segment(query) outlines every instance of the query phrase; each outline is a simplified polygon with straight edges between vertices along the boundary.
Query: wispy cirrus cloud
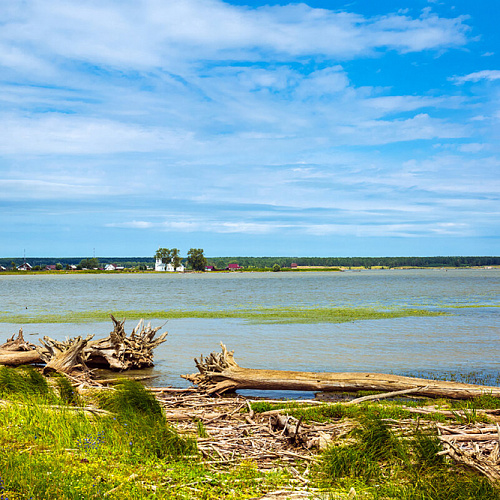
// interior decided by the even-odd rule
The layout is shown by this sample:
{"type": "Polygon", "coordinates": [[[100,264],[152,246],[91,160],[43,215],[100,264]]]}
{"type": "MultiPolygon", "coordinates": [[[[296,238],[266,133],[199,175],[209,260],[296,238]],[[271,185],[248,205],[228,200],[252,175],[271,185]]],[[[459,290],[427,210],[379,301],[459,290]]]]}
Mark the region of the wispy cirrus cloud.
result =
{"type": "Polygon", "coordinates": [[[165,2],[158,0],[141,0],[118,2],[89,1],[84,4],[69,4],[60,0],[29,0],[13,8],[4,9],[4,25],[0,38],[0,58],[6,65],[20,69],[26,68],[26,59],[43,61],[47,54],[55,65],[55,56],[70,60],[123,68],[163,67],[198,59],[258,60],[271,53],[276,57],[294,58],[312,54],[335,57],[340,59],[372,54],[383,49],[395,50],[403,53],[463,46],[467,41],[468,26],[466,17],[442,18],[425,9],[418,19],[399,13],[368,17],[359,14],[312,8],[304,4],[277,5],[254,8],[233,5],[217,0],[180,0],[176,2],[165,2]],[[8,56],[13,50],[17,50],[17,57],[8,56]]]}
{"type": "Polygon", "coordinates": [[[488,81],[493,81],[500,80],[500,70],[481,70],[483,71],[474,72],[467,75],[461,76],[455,76],[450,79],[457,84],[463,84],[467,82],[473,82],[475,83],[483,80],[488,81]]]}
{"type": "MultiPolygon", "coordinates": [[[[64,222],[69,229],[90,228],[111,247],[119,249],[117,234],[141,234],[135,241],[176,237],[231,241],[245,250],[252,241],[269,242],[269,249],[286,237],[303,245],[313,240],[327,248],[329,240],[341,239],[488,236],[498,233],[494,207],[500,191],[495,175],[498,165],[494,126],[498,110],[491,86],[463,85],[498,80],[497,70],[474,71],[474,67],[456,64],[458,50],[472,52],[479,39],[473,17],[435,2],[421,11],[412,5],[394,12],[382,2],[365,10],[362,1],[347,7],[319,8],[300,3],[266,5],[250,0],[246,6],[219,0],[103,0],[69,4],[62,0],[29,0],[5,3],[0,7],[0,204],[15,215],[16,225],[2,219],[4,228],[35,227],[41,219],[48,231],[64,222]]],[[[490,50],[482,44],[475,60],[490,50]]]]}

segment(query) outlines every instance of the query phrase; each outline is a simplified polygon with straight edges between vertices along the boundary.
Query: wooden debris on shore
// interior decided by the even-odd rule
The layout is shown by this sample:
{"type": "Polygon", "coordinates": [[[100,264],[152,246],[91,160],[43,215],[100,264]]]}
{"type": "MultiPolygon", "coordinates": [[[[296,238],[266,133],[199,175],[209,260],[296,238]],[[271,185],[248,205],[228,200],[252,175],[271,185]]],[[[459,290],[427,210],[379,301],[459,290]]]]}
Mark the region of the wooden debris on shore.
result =
{"type": "Polygon", "coordinates": [[[29,351],[34,350],[36,346],[33,344],[28,342],[24,339],[23,330],[21,327],[16,338],[14,333],[4,344],[0,345],[0,351],[29,351]]]}
{"type": "MultiPolygon", "coordinates": [[[[175,389],[173,393],[168,389],[155,388],[154,392],[164,409],[167,419],[173,423],[179,432],[191,435],[198,435],[198,448],[203,455],[205,464],[216,467],[227,466],[243,461],[253,461],[261,470],[272,469],[277,461],[288,464],[291,469],[298,468],[300,464],[311,464],[318,460],[318,452],[345,439],[358,424],[355,420],[343,419],[325,423],[305,423],[288,414],[287,409],[273,410],[261,413],[254,413],[248,400],[240,396],[214,398],[205,393],[196,393],[187,389],[183,390],[175,389]]],[[[384,419],[396,435],[409,438],[418,430],[437,435],[442,443],[443,449],[439,454],[449,456],[453,461],[482,473],[492,482],[500,485],[500,425],[490,423],[458,424],[455,415],[446,424],[407,418],[398,420],[384,419]]],[[[307,473],[298,473],[293,481],[299,486],[308,485],[307,473]]]]}
{"type": "Polygon", "coordinates": [[[244,368],[239,366],[234,359],[234,351],[228,351],[225,345],[221,344],[222,353],[213,352],[205,359],[202,354],[199,359],[194,358],[199,373],[181,376],[193,383],[201,390],[206,391],[210,394],[218,394],[239,389],[270,390],[292,390],[326,392],[345,391],[354,392],[363,390],[376,391],[404,391],[410,389],[414,394],[430,397],[442,397],[456,399],[470,399],[485,394],[500,397],[500,387],[482,386],[455,382],[431,380],[386,374],[370,373],[330,373],[302,372],[244,368]]]}
{"type": "Polygon", "coordinates": [[[57,341],[45,335],[40,341],[44,347],[37,349],[41,358],[46,364],[42,373],[47,374],[52,372],[65,373],[71,373],[76,370],[84,372],[88,372],[88,368],[85,362],[87,357],[84,350],[93,335],[89,335],[84,339],[79,336],[75,338],[64,341],[57,341]]]}
{"type": "Polygon", "coordinates": [[[168,333],[167,331],[155,339],[155,335],[162,327],[151,328],[151,323],[145,325],[142,318],[128,337],[124,328],[125,320],[119,321],[112,315],[110,315],[114,325],[114,329],[107,338],[89,342],[88,346],[85,351],[87,356],[87,365],[91,367],[104,367],[120,371],[132,369],[139,369],[154,366],[153,357],[154,349],[166,340],[168,333]]]}
{"type": "Polygon", "coordinates": [[[313,424],[299,423],[294,417],[287,415],[285,410],[270,415],[246,410],[250,401],[241,396],[214,398],[205,393],[193,392],[188,389],[183,392],[170,392],[167,388],[163,391],[158,388],[153,390],[164,409],[167,420],[171,421],[179,432],[192,435],[198,434],[198,448],[205,459],[204,464],[211,465],[232,464],[243,460],[256,462],[261,470],[275,468],[275,461],[293,464],[303,461],[311,463],[316,461],[316,452],[350,431],[356,425],[348,420],[331,424],[313,424]]]}
{"type": "Polygon", "coordinates": [[[25,341],[23,334],[23,329],[21,328],[18,333],[16,339],[14,333],[4,344],[0,345],[0,365],[18,366],[41,362],[40,356],[34,344],[25,341]]]}
{"type": "Polygon", "coordinates": [[[74,372],[89,373],[89,369],[97,367],[120,371],[150,367],[154,366],[153,356],[155,348],[165,341],[168,333],[164,333],[155,339],[156,334],[162,327],[152,328],[149,322],[146,326],[142,318],[128,337],[124,329],[125,320],[119,321],[110,314],[114,327],[113,331],[105,339],[91,340],[94,335],[88,335],[85,339],[80,336],[62,341],[58,341],[46,336],[40,339],[41,347],[24,341],[22,328],[16,339],[12,336],[0,348],[0,365],[17,366],[31,364],[45,364],[44,373],[56,371],[67,374],[74,372]]]}
{"type": "Polygon", "coordinates": [[[456,461],[485,475],[491,482],[500,484],[500,427],[497,422],[496,426],[491,426],[491,424],[480,424],[456,426],[451,427],[438,424],[439,437],[444,447],[442,454],[446,454],[456,461]]]}

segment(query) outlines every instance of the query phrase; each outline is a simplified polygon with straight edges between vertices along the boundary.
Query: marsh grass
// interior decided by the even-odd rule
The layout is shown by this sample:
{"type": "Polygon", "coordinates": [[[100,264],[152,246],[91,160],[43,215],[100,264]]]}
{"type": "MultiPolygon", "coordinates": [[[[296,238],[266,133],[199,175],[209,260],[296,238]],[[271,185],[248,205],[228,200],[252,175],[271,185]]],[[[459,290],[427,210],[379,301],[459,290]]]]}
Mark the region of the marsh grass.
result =
{"type": "Polygon", "coordinates": [[[193,438],[182,438],[168,423],[163,413],[161,406],[152,393],[139,383],[132,380],[124,379],[113,392],[105,393],[106,397],[101,399],[102,406],[116,414],[115,419],[122,428],[128,442],[128,448],[131,453],[149,457],[164,458],[176,458],[196,453],[196,444],[193,438]]]}
{"type": "Polygon", "coordinates": [[[0,366],[0,396],[9,395],[12,397],[18,396],[22,398],[27,395],[38,395],[50,399],[54,397],[45,378],[31,366],[27,365],[14,369],[3,366],[0,366]]]}
{"type": "Polygon", "coordinates": [[[232,310],[166,310],[162,311],[146,310],[113,310],[74,311],[70,313],[27,315],[5,314],[0,315],[0,322],[29,324],[40,323],[75,323],[107,321],[111,312],[116,318],[126,318],[132,320],[144,318],[155,319],[181,319],[188,318],[211,319],[239,319],[259,323],[305,323],[339,323],[363,320],[388,319],[415,316],[440,316],[448,314],[440,311],[410,308],[391,309],[359,308],[275,308],[236,309],[232,310]]]}
{"type": "MultiPolygon", "coordinates": [[[[153,396],[135,381],[123,381],[115,391],[86,392],[83,403],[97,404],[113,412],[112,416],[96,416],[69,408],[74,403],[67,382],[43,383],[35,373],[22,369],[0,368],[0,388],[2,399],[10,400],[10,404],[0,408],[0,495],[11,500],[28,499],[109,499],[230,500],[261,497],[264,493],[293,485],[292,476],[285,464],[275,463],[272,470],[265,472],[255,463],[249,460],[221,465],[216,468],[203,462],[196,450],[194,437],[179,435],[166,421],[161,407],[153,396]],[[46,402],[57,403],[57,411],[46,406],[46,402]]],[[[326,450],[308,477],[310,486],[323,488],[335,498],[336,492],[347,493],[353,485],[360,498],[406,500],[500,500],[499,493],[484,478],[456,467],[435,452],[441,448],[436,437],[421,431],[403,438],[394,434],[384,419],[407,416],[399,401],[350,406],[327,404],[305,409],[301,403],[274,404],[266,402],[252,402],[253,411],[264,411],[285,406],[287,413],[300,412],[314,422],[322,418],[334,421],[345,418],[359,422],[359,428],[326,450]]],[[[468,403],[475,406],[496,407],[498,398],[484,396],[468,403]]],[[[196,432],[202,437],[207,431],[200,420],[196,432]]]]}
{"type": "Polygon", "coordinates": [[[69,405],[78,406],[82,406],[84,403],[82,399],[74,389],[71,383],[67,377],[61,374],[57,373],[53,375],[60,399],[65,403],[69,405]]]}
{"type": "Polygon", "coordinates": [[[433,435],[417,431],[413,436],[401,437],[396,436],[382,419],[372,415],[363,419],[360,428],[351,434],[357,439],[355,443],[331,446],[322,455],[320,463],[314,468],[314,474],[319,484],[324,487],[348,491],[352,485],[365,498],[377,500],[387,499],[402,500],[500,500],[500,491],[492,486],[485,477],[474,472],[461,469],[447,462],[445,458],[435,454],[441,449],[438,439],[433,435]]]}
{"type": "Polygon", "coordinates": [[[382,404],[372,403],[349,406],[338,403],[317,405],[310,407],[298,402],[290,403],[271,403],[263,401],[261,402],[252,402],[251,407],[257,413],[261,413],[273,410],[281,409],[288,414],[306,423],[313,422],[323,423],[338,420],[344,418],[357,419],[364,418],[391,418],[395,419],[402,418],[411,418],[415,416],[407,410],[401,408],[401,402],[393,402],[382,404]]]}

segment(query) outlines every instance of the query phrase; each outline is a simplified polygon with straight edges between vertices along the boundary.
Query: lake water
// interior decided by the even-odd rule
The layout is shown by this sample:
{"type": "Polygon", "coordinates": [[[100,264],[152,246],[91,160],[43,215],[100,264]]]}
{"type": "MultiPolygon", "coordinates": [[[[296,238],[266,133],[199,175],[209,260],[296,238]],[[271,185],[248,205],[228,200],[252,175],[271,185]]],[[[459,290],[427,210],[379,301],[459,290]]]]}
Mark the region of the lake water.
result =
{"type": "MultiPolygon", "coordinates": [[[[184,387],[188,385],[179,375],[196,371],[192,357],[220,350],[219,341],[234,349],[237,362],[244,367],[320,371],[372,371],[404,374],[422,372],[477,372],[496,375],[500,373],[500,270],[379,270],[356,272],[189,274],[167,274],[0,275],[0,294],[1,312],[5,314],[35,314],[98,310],[148,310],[154,327],[165,322],[154,318],[154,312],[172,309],[197,310],[252,309],[262,307],[423,307],[429,309],[448,308],[449,316],[404,318],[356,321],[348,323],[288,324],[257,324],[239,319],[171,319],[164,327],[169,333],[167,342],[158,348],[155,356],[156,366],[150,372],[160,376],[152,384],[158,386],[169,385],[184,387]],[[491,306],[458,308],[473,305],[491,306]]],[[[45,334],[58,339],[91,333],[97,338],[107,335],[111,328],[111,321],[82,324],[25,324],[25,337],[33,342],[45,334]]],[[[15,333],[23,324],[0,323],[0,342],[15,333]]],[[[126,324],[128,333],[135,325],[135,320],[126,324]]]]}

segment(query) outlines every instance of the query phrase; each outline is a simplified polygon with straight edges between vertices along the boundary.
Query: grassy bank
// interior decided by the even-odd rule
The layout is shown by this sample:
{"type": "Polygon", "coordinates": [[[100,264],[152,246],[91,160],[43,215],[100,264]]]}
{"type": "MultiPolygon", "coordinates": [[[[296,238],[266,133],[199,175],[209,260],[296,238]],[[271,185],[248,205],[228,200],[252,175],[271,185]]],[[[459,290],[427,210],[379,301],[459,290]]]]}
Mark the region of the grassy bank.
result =
{"type": "MultiPolygon", "coordinates": [[[[254,402],[248,405],[238,403],[235,407],[243,423],[250,409],[256,421],[267,412],[279,409],[282,413],[300,418],[303,425],[323,425],[342,429],[322,452],[317,451],[313,459],[301,460],[304,450],[296,448],[297,460],[291,464],[276,457],[270,466],[263,468],[261,463],[246,459],[235,449],[232,458],[204,459],[197,443],[210,441],[210,423],[214,417],[196,421],[189,432],[168,422],[164,408],[154,396],[137,383],[126,381],[115,390],[90,390],[78,395],[65,378],[54,378],[48,382],[34,370],[0,368],[0,499],[103,499],[243,499],[258,498],[268,492],[282,489],[308,491],[317,499],[362,498],[368,500],[447,500],[452,499],[499,500],[500,493],[485,477],[462,467],[442,455],[434,424],[442,421],[448,426],[463,422],[463,414],[468,415],[467,423],[482,422],[490,418],[480,413],[479,408],[500,408],[500,400],[486,396],[471,402],[433,401],[435,408],[450,408],[449,417],[438,411],[425,415],[412,414],[411,409],[428,403],[420,401],[396,401],[356,405],[326,404],[254,402]]],[[[219,417],[222,428],[232,424],[224,418],[227,407],[219,417]]],[[[242,439],[252,439],[252,426],[247,426],[242,439]]],[[[211,408],[217,404],[216,399],[208,403],[211,408]]]]}
{"type": "Polygon", "coordinates": [[[25,324],[40,323],[77,323],[107,321],[111,312],[116,318],[139,319],[143,318],[152,319],[176,319],[191,318],[214,319],[239,319],[261,323],[340,323],[353,321],[397,318],[413,316],[438,316],[446,313],[419,309],[404,308],[385,310],[379,310],[372,308],[257,308],[253,309],[219,310],[168,310],[162,311],[140,310],[109,310],[77,311],[61,314],[27,314],[20,315],[5,313],[0,313],[0,322],[25,324]]]}

